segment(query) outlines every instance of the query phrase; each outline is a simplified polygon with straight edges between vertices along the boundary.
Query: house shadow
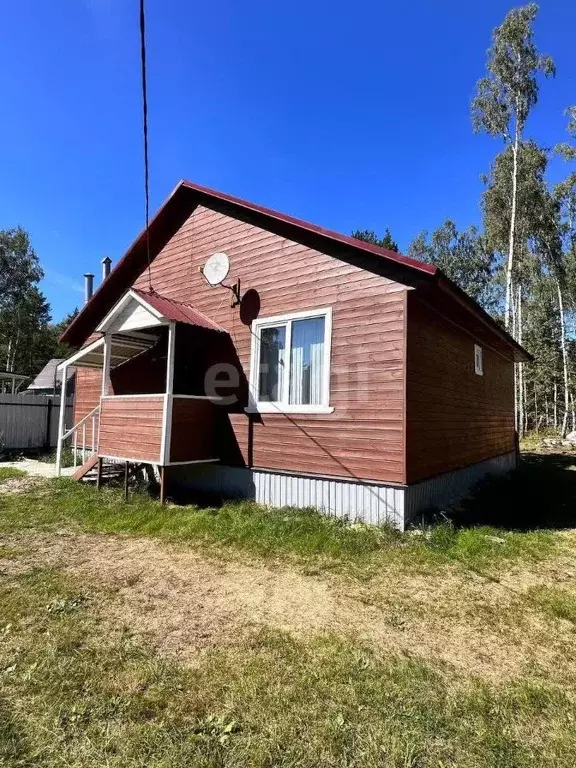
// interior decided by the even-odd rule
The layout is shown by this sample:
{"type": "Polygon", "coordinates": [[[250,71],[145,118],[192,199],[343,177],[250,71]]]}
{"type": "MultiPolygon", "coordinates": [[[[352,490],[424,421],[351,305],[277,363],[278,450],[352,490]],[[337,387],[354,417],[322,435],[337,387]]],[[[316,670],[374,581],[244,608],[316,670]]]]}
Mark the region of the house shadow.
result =
{"type": "MultiPolygon", "coordinates": [[[[218,509],[229,499],[240,497],[255,499],[256,492],[251,468],[253,461],[254,424],[261,421],[260,415],[246,412],[249,401],[249,384],[233,338],[228,334],[199,331],[193,328],[183,330],[177,343],[174,385],[176,393],[214,396],[212,419],[209,430],[201,435],[203,455],[218,457],[217,462],[187,466],[167,468],[167,486],[170,499],[178,504],[194,504],[218,509]]],[[[248,323],[259,308],[259,295],[253,290],[249,307],[243,302],[244,313],[243,322],[248,323]]]]}
{"type": "Polygon", "coordinates": [[[517,469],[507,475],[498,477],[489,476],[476,487],[470,497],[445,511],[450,520],[458,527],[482,525],[489,525],[498,528],[521,531],[546,528],[553,529],[576,528],[576,456],[565,454],[523,453],[517,469]]]}

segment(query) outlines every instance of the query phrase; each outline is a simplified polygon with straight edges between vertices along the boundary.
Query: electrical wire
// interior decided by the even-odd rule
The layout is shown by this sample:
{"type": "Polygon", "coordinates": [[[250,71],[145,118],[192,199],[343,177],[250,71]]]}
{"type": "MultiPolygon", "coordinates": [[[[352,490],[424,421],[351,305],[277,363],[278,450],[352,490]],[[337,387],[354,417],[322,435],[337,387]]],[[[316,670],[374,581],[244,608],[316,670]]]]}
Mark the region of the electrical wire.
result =
{"type": "Polygon", "coordinates": [[[146,238],[146,249],[148,268],[148,275],[149,289],[153,292],[151,272],[150,240],[149,227],[149,169],[148,146],[148,111],[147,88],[146,47],[145,0],[140,0],[140,10],[139,19],[141,50],[141,74],[143,119],[144,159],[145,212],[146,238]]]}

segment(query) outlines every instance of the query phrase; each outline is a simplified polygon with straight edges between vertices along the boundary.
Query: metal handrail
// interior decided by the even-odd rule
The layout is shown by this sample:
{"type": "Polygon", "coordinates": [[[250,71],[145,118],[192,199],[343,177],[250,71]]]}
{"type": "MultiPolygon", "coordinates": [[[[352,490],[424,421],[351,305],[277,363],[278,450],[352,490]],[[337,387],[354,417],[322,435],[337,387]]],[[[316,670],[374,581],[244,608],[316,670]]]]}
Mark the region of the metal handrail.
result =
{"type": "MultiPolygon", "coordinates": [[[[81,454],[82,462],[85,462],[89,451],[90,457],[95,455],[97,451],[96,419],[99,418],[100,403],[70,429],[65,432],[59,440],[59,446],[62,446],[65,440],[73,434],[73,445],[74,467],[77,467],[79,451],[81,454]],[[86,446],[86,424],[91,418],[91,446],[86,446]],[[82,430],[81,435],[81,448],[78,444],[79,442],[78,437],[80,429],[82,430]]],[[[57,459],[57,473],[60,474],[60,465],[57,459]]]]}
{"type": "Polygon", "coordinates": [[[96,413],[100,410],[100,405],[98,405],[93,409],[71,428],[63,434],[61,439],[64,440],[71,436],[74,431],[79,427],[83,425],[90,417],[95,417],[96,413]]]}

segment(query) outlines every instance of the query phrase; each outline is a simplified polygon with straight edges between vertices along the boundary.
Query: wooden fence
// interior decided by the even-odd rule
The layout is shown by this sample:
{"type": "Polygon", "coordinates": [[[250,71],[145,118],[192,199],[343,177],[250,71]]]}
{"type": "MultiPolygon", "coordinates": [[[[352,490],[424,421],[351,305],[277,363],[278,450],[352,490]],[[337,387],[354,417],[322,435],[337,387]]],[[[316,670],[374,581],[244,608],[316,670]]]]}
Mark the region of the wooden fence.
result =
{"type": "MultiPolygon", "coordinates": [[[[40,395],[24,395],[0,394],[0,451],[5,450],[48,449],[56,447],[58,434],[58,419],[60,403],[60,397],[51,397],[40,395]]],[[[72,420],[72,412],[73,398],[69,396],[66,400],[66,414],[65,423],[70,427],[72,420]]]]}

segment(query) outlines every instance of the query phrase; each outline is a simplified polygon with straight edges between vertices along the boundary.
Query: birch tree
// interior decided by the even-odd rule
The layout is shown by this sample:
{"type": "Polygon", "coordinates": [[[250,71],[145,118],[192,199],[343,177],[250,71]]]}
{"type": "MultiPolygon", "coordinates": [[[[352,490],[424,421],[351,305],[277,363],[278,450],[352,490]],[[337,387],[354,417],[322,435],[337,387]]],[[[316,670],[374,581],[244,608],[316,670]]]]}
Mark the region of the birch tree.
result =
{"type": "MultiPolygon", "coordinates": [[[[566,434],[568,427],[568,411],[571,399],[573,408],[573,398],[570,392],[569,383],[569,370],[568,347],[566,323],[566,311],[573,312],[576,305],[576,276],[574,267],[576,258],[576,172],[572,171],[563,181],[558,183],[554,189],[554,199],[557,206],[558,218],[558,237],[563,254],[563,272],[557,281],[558,298],[560,313],[562,353],[563,357],[564,385],[564,415],[562,427],[562,435],[566,434]]],[[[567,161],[576,161],[576,147],[565,142],[556,146],[555,151],[567,161]]],[[[566,112],[569,118],[567,130],[570,136],[576,138],[576,107],[572,106],[566,112]]]]}
{"type": "MultiPolygon", "coordinates": [[[[523,325],[527,316],[524,304],[533,291],[537,279],[544,274],[552,276],[560,286],[562,270],[562,255],[558,237],[558,206],[549,191],[545,177],[548,161],[547,153],[533,141],[523,141],[515,150],[510,146],[497,156],[490,171],[482,200],[484,231],[488,245],[497,252],[503,252],[508,241],[510,221],[512,213],[509,202],[514,192],[512,173],[513,167],[517,176],[515,221],[516,239],[516,255],[509,283],[515,287],[510,300],[510,320],[508,328],[516,339],[522,344],[524,333],[523,325]]],[[[526,408],[524,365],[520,363],[516,368],[517,400],[517,423],[519,434],[523,432],[526,408]]],[[[507,282],[507,265],[503,265],[504,274],[507,282]]]]}
{"type": "Polygon", "coordinates": [[[539,54],[534,43],[533,26],[539,7],[532,3],[510,11],[501,25],[495,28],[487,62],[488,75],[478,81],[477,92],[472,104],[472,118],[475,132],[484,131],[490,135],[500,137],[510,150],[512,158],[511,169],[511,192],[509,200],[508,235],[505,277],[504,323],[506,328],[511,326],[513,277],[514,262],[517,255],[517,206],[519,174],[519,153],[527,120],[532,108],[537,102],[539,90],[537,76],[541,73],[547,76],[555,74],[554,63],[550,56],[539,54]]]}

